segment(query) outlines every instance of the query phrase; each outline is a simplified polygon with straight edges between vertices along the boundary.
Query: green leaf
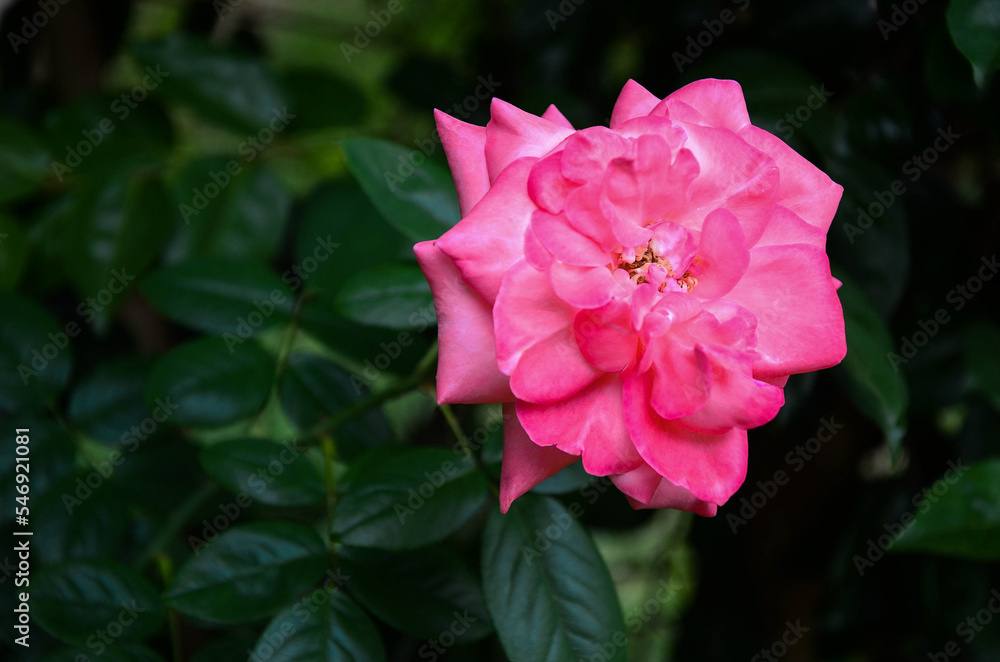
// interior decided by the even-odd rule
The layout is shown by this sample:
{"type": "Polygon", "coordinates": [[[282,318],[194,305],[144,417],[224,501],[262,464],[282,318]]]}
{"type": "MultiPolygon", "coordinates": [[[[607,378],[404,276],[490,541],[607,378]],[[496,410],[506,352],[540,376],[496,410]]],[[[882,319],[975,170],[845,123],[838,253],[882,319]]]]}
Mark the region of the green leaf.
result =
{"type": "Polygon", "coordinates": [[[207,119],[236,130],[256,132],[268,126],[274,117],[283,110],[287,101],[261,58],[217,48],[198,37],[175,32],[164,40],[137,44],[134,49],[134,55],[143,67],[157,72],[162,79],[155,91],[165,98],[190,107],[207,119]]]}
{"type": "Polygon", "coordinates": [[[394,329],[408,329],[414,326],[413,319],[424,311],[433,310],[433,301],[429,285],[422,271],[415,265],[395,264],[358,272],[344,283],[337,298],[338,312],[347,318],[362,324],[394,329]]]}
{"type": "Polygon", "coordinates": [[[325,487],[316,467],[303,455],[303,451],[290,444],[284,445],[263,439],[245,438],[221,442],[203,450],[200,457],[202,467],[208,475],[234,494],[245,493],[255,500],[267,505],[293,507],[309,506],[321,503],[325,497],[325,487]]]}
{"type": "Polygon", "coordinates": [[[218,155],[197,160],[187,165],[171,185],[171,195],[181,220],[179,230],[167,250],[165,261],[171,263],[182,262],[196,256],[210,256],[229,260],[268,261],[281,247],[292,202],[291,195],[270,171],[250,168],[236,160],[218,155]]]}
{"type": "Polygon", "coordinates": [[[433,305],[413,314],[413,326],[404,331],[400,331],[358,324],[336,313],[337,303],[330,295],[320,294],[309,299],[302,309],[302,328],[326,346],[339,365],[354,373],[366,386],[370,386],[386,375],[407,375],[415,368],[430,346],[429,334],[421,333],[433,327],[436,322],[433,305]]]}
{"type": "Polygon", "coordinates": [[[312,130],[340,126],[358,125],[364,122],[368,113],[368,104],[362,90],[353,83],[334,74],[320,69],[292,69],[279,74],[281,87],[292,108],[296,109],[298,115],[293,126],[295,130],[312,130]]]}
{"type": "Polygon", "coordinates": [[[491,512],[484,534],[482,549],[483,586],[488,608],[505,651],[510,659],[525,662],[575,662],[601,651],[614,651],[604,658],[613,661],[626,661],[626,640],[623,618],[607,566],[584,529],[560,503],[550,498],[527,494],[516,500],[505,516],[495,509],[491,512]]]}
{"type": "Polygon", "coordinates": [[[372,202],[388,222],[405,235],[416,241],[435,239],[461,220],[453,183],[447,172],[428,160],[420,150],[413,150],[385,141],[368,138],[351,138],[342,141],[348,166],[372,202]]]}
{"type": "Polygon", "coordinates": [[[186,326],[214,335],[233,334],[231,342],[249,339],[256,333],[289,322],[294,305],[293,296],[281,279],[265,266],[252,262],[238,262],[202,258],[155,271],[142,281],[140,288],[155,308],[171,319],[186,326]]]}
{"type": "Polygon", "coordinates": [[[252,659],[266,659],[272,662],[384,662],[386,657],[379,633],[370,618],[340,589],[317,598],[317,591],[275,616],[265,629],[255,647],[252,659]]]}
{"type": "MultiPolygon", "coordinates": [[[[307,431],[346,408],[358,402],[369,393],[362,380],[345,372],[332,362],[318,356],[300,353],[290,355],[279,385],[278,393],[283,411],[301,431],[307,431]]],[[[371,408],[345,421],[337,430],[338,455],[345,458],[355,455],[363,448],[386,445],[392,441],[392,433],[386,418],[379,408],[371,408]]]]}
{"type": "Polygon", "coordinates": [[[145,392],[147,405],[152,409],[158,406],[172,410],[169,421],[178,425],[219,426],[230,423],[255,413],[268,397],[275,368],[273,358],[257,345],[252,343],[230,347],[225,339],[203,338],[182,345],[157,361],[151,372],[145,392]]]}
{"type": "Polygon", "coordinates": [[[1000,459],[990,459],[968,466],[952,463],[942,478],[921,494],[914,520],[908,524],[904,521],[905,530],[892,547],[893,551],[923,552],[966,559],[1000,561],[1000,459]]]}
{"type": "Polygon", "coordinates": [[[394,550],[411,549],[439,541],[455,532],[478,512],[490,494],[486,479],[467,458],[444,449],[408,449],[377,463],[368,464],[345,486],[333,521],[333,532],[347,545],[394,550]]]}
{"type": "Polygon", "coordinates": [[[109,462],[103,461],[86,467],[81,475],[63,479],[40,494],[33,493],[31,502],[33,537],[37,559],[45,564],[77,558],[89,558],[113,555],[121,551],[129,521],[126,504],[111,478],[116,468],[109,462]]]}
{"type": "Polygon", "coordinates": [[[150,366],[148,361],[135,357],[121,357],[102,364],[85,377],[73,391],[69,400],[67,415],[76,428],[92,438],[112,444],[123,443],[133,426],[141,425],[151,414],[142,396],[150,366]]]}
{"type": "Polygon", "coordinates": [[[493,632],[477,576],[452,552],[441,545],[418,550],[403,552],[375,552],[370,549],[341,548],[340,565],[350,578],[349,587],[352,594],[368,609],[389,625],[418,639],[435,639],[448,630],[456,636],[459,643],[471,643],[493,632]]]}
{"type": "Polygon", "coordinates": [[[45,179],[53,174],[50,168],[52,157],[41,141],[30,128],[8,117],[0,118],[0,205],[24,198],[40,190],[45,179]]]}
{"type": "Polygon", "coordinates": [[[240,632],[232,636],[214,640],[198,650],[191,659],[191,662],[216,662],[228,660],[239,660],[247,655],[246,651],[254,647],[256,637],[254,633],[240,632]]]}
{"type": "Polygon", "coordinates": [[[18,225],[6,217],[0,215],[0,290],[10,290],[17,284],[25,267],[27,256],[27,240],[25,235],[18,225]]]}
{"type": "Polygon", "coordinates": [[[123,170],[105,178],[88,180],[77,201],[70,220],[72,224],[64,248],[64,256],[77,291],[85,301],[78,310],[85,322],[104,324],[124,298],[124,292],[153,261],[169,236],[173,220],[167,195],[160,182],[145,174],[134,174],[123,170]]]}
{"type": "Polygon", "coordinates": [[[0,292],[0,309],[7,311],[0,321],[0,409],[19,413],[26,410],[41,409],[53,401],[68,381],[72,360],[72,341],[81,331],[81,326],[74,321],[61,328],[50,315],[33,301],[19,295],[0,292]]]}
{"type": "Polygon", "coordinates": [[[899,368],[899,363],[891,358],[897,352],[884,322],[863,295],[850,281],[845,280],[838,292],[843,304],[848,352],[837,375],[846,381],[847,392],[858,409],[882,429],[894,460],[898,459],[902,440],[906,432],[906,413],[908,402],[908,393],[904,377],[899,368]]]}
{"type": "Polygon", "coordinates": [[[74,560],[43,569],[32,583],[32,614],[46,631],[58,638],[69,643],[88,644],[97,640],[92,638],[98,631],[109,632],[113,624],[120,626],[120,633],[114,638],[124,641],[140,641],[157,632],[164,621],[165,611],[155,589],[141,576],[130,568],[108,560],[74,560]]]}
{"type": "Polygon", "coordinates": [[[163,596],[168,604],[179,612],[195,618],[222,623],[241,623],[254,621],[272,614],[289,604],[301,593],[322,577],[327,564],[327,551],[323,542],[311,528],[288,522],[258,522],[226,531],[210,544],[202,548],[180,568],[174,581],[163,596]]]}
{"type": "Polygon", "coordinates": [[[309,289],[334,291],[362,265],[367,269],[374,269],[392,260],[413,259],[413,243],[385,221],[353,179],[327,183],[317,188],[302,202],[302,217],[295,244],[296,263],[304,268],[316,262],[308,280],[309,289]],[[323,240],[328,237],[335,238],[339,245],[333,259],[318,259],[326,253],[322,249],[323,240]]]}
{"type": "Polygon", "coordinates": [[[1000,64],[1000,0],[952,0],[949,4],[947,12],[948,26],[955,43],[972,64],[975,78],[978,85],[984,87],[988,77],[1000,64]]]}
{"type": "Polygon", "coordinates": [[[1000,371],[996,370],[1000,363],[1000,328],[992,324],[982,322],[972,327],[967,333],[966,340],[966,361],[974,381],[974,387],[980,392],[992,403],[995,408],[1000,409],[1000,371]]]}

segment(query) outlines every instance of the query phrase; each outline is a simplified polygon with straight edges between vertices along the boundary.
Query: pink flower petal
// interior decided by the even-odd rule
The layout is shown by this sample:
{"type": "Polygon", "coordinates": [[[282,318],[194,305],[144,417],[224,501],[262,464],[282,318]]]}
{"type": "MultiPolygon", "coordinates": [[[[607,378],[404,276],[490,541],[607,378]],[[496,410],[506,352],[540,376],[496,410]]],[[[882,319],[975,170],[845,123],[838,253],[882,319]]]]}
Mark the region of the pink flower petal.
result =
{"type": "Polygon", "coordinates": [[[486,129],[460,121],[436,109],[434,115],[439,133],[455,183],[461,214],[466,215],[483,197],[489,189],[490,184],[485,155],[486,129]]]}
{"type": "Polygon", "coordinates": [[[526,158],[511,165],[496,182],[487,194],[473,210],[438,240],[438,246],[452,258],[466,280],[490,303],[494,302],[504,276],[514,264],[523,257],[525,233],[535,207],[526,193],[526,182],[535,160],[526,158]]]}
{"type": "Polygon", "coordinates": [[[782,205],[777,205],[764,233],[754,246],[759,247],[774,245],[805,244],[825,250],[826,238],[826,232],[815,226],[807,223],[796,214],[782,205]]]}
{"type": "Polygon", "coordinates": [[[752,126],[746,126],[740,132],[740,136],[752,146],[768,154],[775,162],[781,174],[778,194],[776,202],[788,208],[805,221],[827,233],[843,193],[843,187],[831,181],[828,176],[778,138],[765,130],[752,126]]]}
{"type": "Polygon", "coordinates": [[[418,261],[431,286],[438,318],[439,356],[437,378],[437,398],[439,403],[487,403],[513,400],[508,377],[499,371],[497,366],[491,307],[479,294],[465,283],[453,262],[431,240],[417,244],[414,248],[418,261]]]}
{"type": "Polygon", "coordinates": [[[518,401],[516,407],[518,418],[531,439],[543,446],[556,446],[565,452],[582,456],[585,471],[596,476],[624,473],[638,467],[642,462],[626,430],[622,406],[623,399],[621,382],[616,375],[607,375],[574,396],[553,404],[541,405],[518,401]]]}
{"type": "Polygon", "coordinates": [[[500,504],[501,512],[506,513],[514,500],[529,491],[539,483],[578,460],[578,456],[567,454],[554,447],[541,447],[531,441],[518,420],[513,403],[503,405],[504,427],[504,445],[500,484],[500,504]]]}
{"type": "Polygon", "coordinates": [[[567,196],[577,188],[576,184],[566,179],[562,173],[561,163],[564,152],[559,151],[538,161],[532,169],[527,182],[529,196],[539,208],[556,215],[564,209],[567,196]]]}
{"type": "Polygon", "coordinates": [[[584,309],[592,309],[601,307],[609,303],[614,295],[622,289],[615,280],[610,270],[604,266],[592,267],[580,266],[554,261],[549,266],[549,279],[555,294],[575,308],[584,309]]]}
{"type": "Polygon", "coordinates": [[[648,405],[652,389],[647,378],[633,375],[625,378],[624,397],[624,410],[628,431],[641,457],[659,474],[676,486],[687,489],[698,499],[719,505],[723,505],[745,480],[747,462],[747,438],[745,430],[735,429],[721,435],[708,435],[693,432],[659,417],[648,405]]]}
{"type": "Polygon", "coordinates": [[[577,393],[600,376],[601,372],[588,363],[577,346],[572,326],[577,311],[558,297],[552,289],[546,275],[522,261],[515,265],[505,278],[494,307],[494,327],[497,344],[498,363],[501,371],[511,376],[511,391],[520,399],[535,403],[554,402],[577,393]]]}
{"type": "Polygon", "coordinates": [[[757,351],[761,357],[754,363],[754,374],[756,378],[775,377],[830,367],[840,362],[846,354],[846,345],[843,312],[830,271],[828,258],[821,249],[801,244],[784,246],[769,246],[751,249],[750,265],[744,277],[728,295],[727,299],[750,310],[757,318],[757,351]]]}
{"type": "Polygon", "coordinates": [[[749,264],[749,252],[744,234],[736,217],[724,208],[711,213],[706,217],[702,230],[698,252],[701,274],[697,276],[698,281],[693,291],[699,298],[710,299],[722,297],[732,289],[745,273],[749,264]]]}
{"type": "Polygon", "coordinates": [[[638,467],[628,472],[612,477],[612,481],[626,496],[634,509],[660,508],[671,508],[688,511],[702,516],[713,517],[717,511],[717,505],[697,499],[687,490],[671,483],[658,474],[644,462],[638,467]]]}
{"type": "Polygon", "coordinates": [[[573,129],[572,125],[558,109],[555,105],[550,105],[542,115],[543,118],[558,125],[571,129],[573,129]]]}
{"type": "Polygon", "coordinates": [[[523,111],[508,103],[494,97],[491,104],[491,118],[486,128],[485,155],[490,181],[495,182],[502,171],[515,161],[524,157],[543,157],[567,137],[575,133],[572,129],[523,111]]]}
{"type": "Polygon", "coordinates": [[[741,87],[735,80],[702,79],[689,84],[666,97],[664,101],[669,115],[671,119],[695,123],[705,126],[724,128],[737,133],[751,122],[749,117],[741,87]],[[698,115],[697,119],[691,117],[687,109],[693,109],[698,115]]]}
{"type": "Polygon", "coordinates": [[[614,129],[620,124],[631,119],[648,115],[661,100],[635,81],[630,79],[626,83],[615,104],[609,126],[614,129]]]}
{"type": "Polygon", "coordinates": [[[581,310],[576,316],[573,327],[576,341],[585,359],[598,369],[612,373],[620,372],[636,359],[638,340],[629,323],[629,305],[622,300],[613,300],[606,306],[592,310],[581,310]]]}
{"type": "Polygon", "coordinates": [[[593,239],[582,233],[572,225],[564,215],[556,215],[537,209],[532,215],[531,226],[535,236],[556,259],[572,264],[583,266],[605,266],[611,262],[612,256],[593,239]]]}

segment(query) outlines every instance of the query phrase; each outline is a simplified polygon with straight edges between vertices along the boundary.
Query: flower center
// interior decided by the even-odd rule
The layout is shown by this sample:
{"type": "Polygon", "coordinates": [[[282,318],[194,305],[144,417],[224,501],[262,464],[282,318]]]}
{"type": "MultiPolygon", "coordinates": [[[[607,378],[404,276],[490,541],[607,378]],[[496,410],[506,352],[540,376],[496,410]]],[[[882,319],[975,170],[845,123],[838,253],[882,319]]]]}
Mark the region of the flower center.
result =
{"type": "Polygon", "coordinates": [[[651,246],[647,246],[641,255],[636,255],[635,261],[626,261],[622,256],[618,257],[616,268],[624,270],[629,274],[629,278],[638,284],[653,283],[661,293],[667,289],[675,291],[691,291],[698,282],[695,274],[701,271],[697,266],[699,258],[695,257],[682,275],[678,276],[670,260],[656,254],[651,246]],[[670,283],[676,283],[676,290],[670,283]]]}

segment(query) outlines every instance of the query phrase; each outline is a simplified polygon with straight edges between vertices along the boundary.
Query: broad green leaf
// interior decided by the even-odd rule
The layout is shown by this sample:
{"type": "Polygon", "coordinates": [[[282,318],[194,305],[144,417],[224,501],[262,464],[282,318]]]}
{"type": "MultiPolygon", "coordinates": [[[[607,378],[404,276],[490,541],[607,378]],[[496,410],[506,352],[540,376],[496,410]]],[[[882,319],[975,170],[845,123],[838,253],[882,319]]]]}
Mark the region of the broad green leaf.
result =
{"type": "Polygon", "coordinates": [[[425,276],[417,265],[394,264],[358,272],[344,283],[337,298],[338,312],[347,318],[366,325],[397,329],[409,329],[413,327],[413,317],[425,310],[433,310],[431,291],[425,276]]]}
{"type": "Polygon", "coordinates": [[[922,552],[966,559],[1000,561],[1000,459],[989,459],[967,466],[960,461],[950,464],[942,478],[922,492],[914,504],[917,508],[914,519],[910,522],[902,521],[905,531],[896,541],[891,550],[922,552]]]}
{"type": "Polygon", "coordinates": [[[32,194],[40,190],[45,180],[54,175],[51,167],[52,157],[42,142],[30,128],[8,117],[0,118],[0,203],[8,203],[32,194]]]}
{"type": "Polygon", "coordinates": [[[368,112],[368,104],[363,91],[353,83],[330,72],[319,69],[294,69],[278,73],[280,85],[290,105],[298,114],[292,127],[296,130],[310,130],[362,124],[365,120],[368,112]]]}
{"type": "Polygon", "coordinates": [[[386,141],[369,138],[351,138],[342,141],[348,166],[366,193],[388,222],[405,235],[416,241],[436,239],[460,220],[460,215],[453,183],[447,172],[432,162],[419,150],[406,148],[386,141]]]}
{"type": "Polygon", "coordinates": [[[237,262],[206,258],[201,258],[152,272],[139,286],[155,308],[171,319],[186,326],[214,335],[229,334],[230,343],[241,346],[256,333],[288,322],[294,306],[293,296],[282,279],[266,267],[254,262],[237,262]]]}
{"type": "Polygon", "coordinates": [[[861,293],[851,282],[845,280],[838,292],[843,305],[847,338],[847,354],[838,373],[846,383],[848,394],[859,410],[882,429],[894,460],[898,457],[907,424],[906,417],[908,394],[905,380],[900,368],[896,348],[883,321],[861,293]]]}
{"type": "Polygon", "coordinates": [[[345,486],[334,517],[333,531],[344,544],[360,547],[372,547],[391,550],[413,549],[438,541],[455,532],[478,512],[490,494],[487,480],[466,457],[444,449],[407,449],[378,463],[369,464],[345,486]]]}
{"type": "Polygon", "coordinates": [[[431,333],[423,333],[436,325],[435,308],[431,305],[413,313],[410,320],[412,327],[402,331],[358,324],[343,317],[336,312],[338,304],[332,296],[324,293],[311,297],[302,308],[302,329],[320,341],[330,352],[337,363],[356,375],[367,386],[371,386],[385,375],[405,375],[410,373],[429,349],[432,340],[431,333]]]}
{"type": "Polygon", "coordinates": [[[978,85],[985,86],[988,77],[1000,64],[1000,0],[951,0],[947,12],[948,26],[955,43],[972,64],[975,78],[978,85]]]}
{"type": "Polygon", "coordinates": [[[228,660],[240,660],[247,655],[246,651],[253,649],[256,639],[255,633],[239,632],[232,636],[214,640],[198,650],[191,659],[191,662],[218,662],[228,660]]]}
{"type": "Polygon", "coordinates": [[[128,501],[130,508],[139,509],[149,517],[162,517],[164,521],[177,510],[177,505],[198,490],[204,479],[198,461],[197,447],[175,435],[147,436],[140,429],[138,435],[127,439],[123,452],[127,458],[114,474],[115,487],[128,501]]]}
{"type": "Polygon", "coordinates": [[[0,409],[19,413],[26,410],[41,409],[54,400],[68,380],[72,361],[72,342],[82,331],[81,324],[75,320],[61,326],[43,309],[33,301],[19,295],[0,292],[0,307],[5,313],[0,321],[0,409]]]}
{"type": "MultiPolygon", "coordinates": [[[[295,353],[290,356],[279,384],[278,393],[283,411],[300,430],[307,431],[368,395],[368,390],[360,377],[348,374],[331,361],[314,355],[295,353]]],[[[392,442],[392,433],[384,415],[379,408],[371,408],[345,421],[335,432],[338,445],[338,455],[344,458],[355,455],[363,448],[384,445],[392,442]]]]}
{"type": "Polygon", "coordinates": [[[76,428],[92,438],[112,444],[124,443],[129,438],[133,427],[142,425],[151,414],[142,396],[150,366],[148,362],[137,357],[118,357],[100,365],[82,380],[73,391],[69,400],[67,415],[76,428]]]}
{"type": "Polygon", "coordinates": [[[1000,328],[994,325],[983,322],[971,328],[968,332],[966,339],[966,361],[974,380],[974,385],[996,408],[1000,410],[1000,370],[997,369],[1000,364],[1000,328]]]}
{"type": "Polygon", "coordinates": [[[97,639],[90,640],[99,630],[106,632],[115,624],[114,631],[121,631],[115,638],[124,641],[140,641],[157,632],[163,623],[165,611],[155,589],[141,576],[130,568],[109,560],[74,560],[46,568],[32,582],[31,601],[32,613],[42,627],[55,637],[70,643],[89,644],[97,639]]]}
{"type": "Polygon", "coordinates": [[[308,278],[309,289],[336,291],[343,282],[360,268],[375,269],[390,261],[414,258],[412,241],[386,222],[352,178],[323,184],[309,194],[302,204],[302,216],[295,244],[296,263],[308,278]],[[328,259],[324,244],[333,238],[339,245],[333,254],[333,259],[328,259]]]}
{"type": "Polygon", "coordinates": [[[322,577],[327,564],[327,548],[312,528],[290,522],[272,521],[255,523],[228,530],[208,545],[203,547],[179,569],[174,581],[164,595],[168,605],[188,616],[218,623],[241,623],[254,621],[272,614],[289,604],[303,591],[322,577]]]}
{"type": "Polygon", "coordinates": [[[316,468],[299,448],[290,443],[282,444],[262,439],[246,438],[231,440],[215,444],[203,450],[200,457],[202,467],[208,475],[234,494],[245,493],[252,499],[268,505],[291,507],[311,506],[321,503],[326,495],[323,481],[316,468]]]}
{"type": "Polygon", "coordinates": [[[160,182],[152,178],[151,173],[134,173],[119,171],[106,178],[88,180],[76,202],[64,251],[70,275],[82,300],[78,311],[84,322],[104,325],[124,298],[124,293],[155,259],[170,233],[172,216],[167,195],[160,182]]]}
{"type": "Polygon", "coordinates": [[[128,103],[118,94],[109,93],[77,99],[67,104],[56,105],[44,118],[45,138],[52,152],[52,161],[49,165],[50,174],[60,185],[78,179],[100,178],[126,167],[155,164],[167,156],[174,139],[171,121],[164,110],[154,99],[146,98],[140,103],[128,103]]]}
{"type": "Polygon", "coordinates": [[[6,217],[0,215],[0,290],[8,290],[13,288],[19,280],[24,269],[27,257],[27,240],[25,234],[18,225],[6,217]]]}
{"type": "Polygon", "coordinates": [[[170,263],[182,262],[196,256],[207,256],[229,260],[267,261],[280,249],[292,202],[291,195],[270,171],[249,167],[239,159],[213,156],[197,160],[187,165],[171,185],[171,194],[179,219],[179,230],[167,250],[165,259],[170,263]]]}
{"type": "Polygon", "coordinates": [[[154,93],[165,98],[188,106],[206,118],[235,130],[257,132],[267,128],[274,129],[288,124],[281,114],[285,112],[286,99],[261,58],[233,51],[218,49],[199,37],[176,33],[160,41],[139,43],[134,48],[134,54],[146,71],[156,72],[161,79],[154,93]]]}
{"type": "Polygon", "coordinates": [[[526,662],[573,662],[607,650],[606,660],[623,662],[627,658],[624,622],[608,569],[586,531],[560,503],[550,498],[527,494],[515,501],[505,516],[495,509],[491,512],[483,537],[482,554],[483,587],[487,605],[504,650],[510,659],[526,662]]]}
{"type": "Polygon", "coordinates": [[[40,562],[51,563],[78,558],[106,557],[121,552],[129,522],[126,504],[112,479],[119,466],[127,460],[125,454],[118,454],[118,467],[109,460],[86,465],[78,475],[61,480],[40,494],[32,493],[31,505],[34,552],[40,562]]]}
{"type": "Polygon", "coordinates": [[[350,579],[348,586],[352,594],[368,609],[391,626],[418,639],[436,639],[444,632],[451,632],[459,643],[471,643],[489,634],[492,628],[477,576],[452,552],[443,545],[404,552],[376,552],[370,549],[342,548],[339,562],[350,579]]]}
{"type": "Polygon", "coordinates": [[[262,634],[254,649],[254,657],[274,662],[385,662],[386,656],[380,635],[369,617],[340,589],[330,592],[320,588],[274,617],[262,634]]]}
{"type": "Polygon", "coordinates": [[[168,418],[173,425],[218,426],[230,423],[255,413],[263,404],[269,393],[275,369],[274,361],[268,353],[253,343],[231,346],[225,339],[204,338],[181,345],[157,361],[152,370],[145,391],[147,405],[151,409],[158,407],[171,410],[168,418]]]}

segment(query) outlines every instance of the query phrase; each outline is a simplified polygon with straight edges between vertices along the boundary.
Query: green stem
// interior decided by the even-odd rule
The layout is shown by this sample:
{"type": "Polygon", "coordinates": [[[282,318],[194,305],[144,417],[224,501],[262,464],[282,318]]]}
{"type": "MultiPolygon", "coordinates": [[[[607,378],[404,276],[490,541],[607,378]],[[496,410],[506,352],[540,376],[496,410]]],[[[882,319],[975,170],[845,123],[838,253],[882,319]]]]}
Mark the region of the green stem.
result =
{"type": "MultiPolygon", "coordinates": [[[[173,662],[183,662],[183,651],[180,627],[180,620],[179,616],[175,610],[168,606],[167,611],[168,627],[171,641],[172,655],[173,662]]],[[[160,553],[155,556],[162,578],[164,587],[169,587],[172,582],[174,573],[172,561],[167,554],[160,553]]]]}
{"type": "Polygon", "coordinates": [[[334,464],[336,460],[336,443],[331,434],[324,434],[321,439],[324,456],[324,473],[327,511],[327,522],[326,527],[329,546],[330,564],[331,570],[336,568],[336,555],[334,545],[334,537],[333,530],[334,516],[337,503],[337,494],[336,477],[334,471],[334,464]]]}
{"type": "Polygon", "coordinates": [[[411,375],[376,393],[371,394],[365,399],[341,409],[336,414],[314,428],[303,436],[307,440],[321,438],[323,435],[334,431],[347,421],[368,410],[377,407],[418,387],[427,377],[431,369],[436,363],[438,352],[438,347],[436,342],[428,351],[411,374],[411,375]]]}

